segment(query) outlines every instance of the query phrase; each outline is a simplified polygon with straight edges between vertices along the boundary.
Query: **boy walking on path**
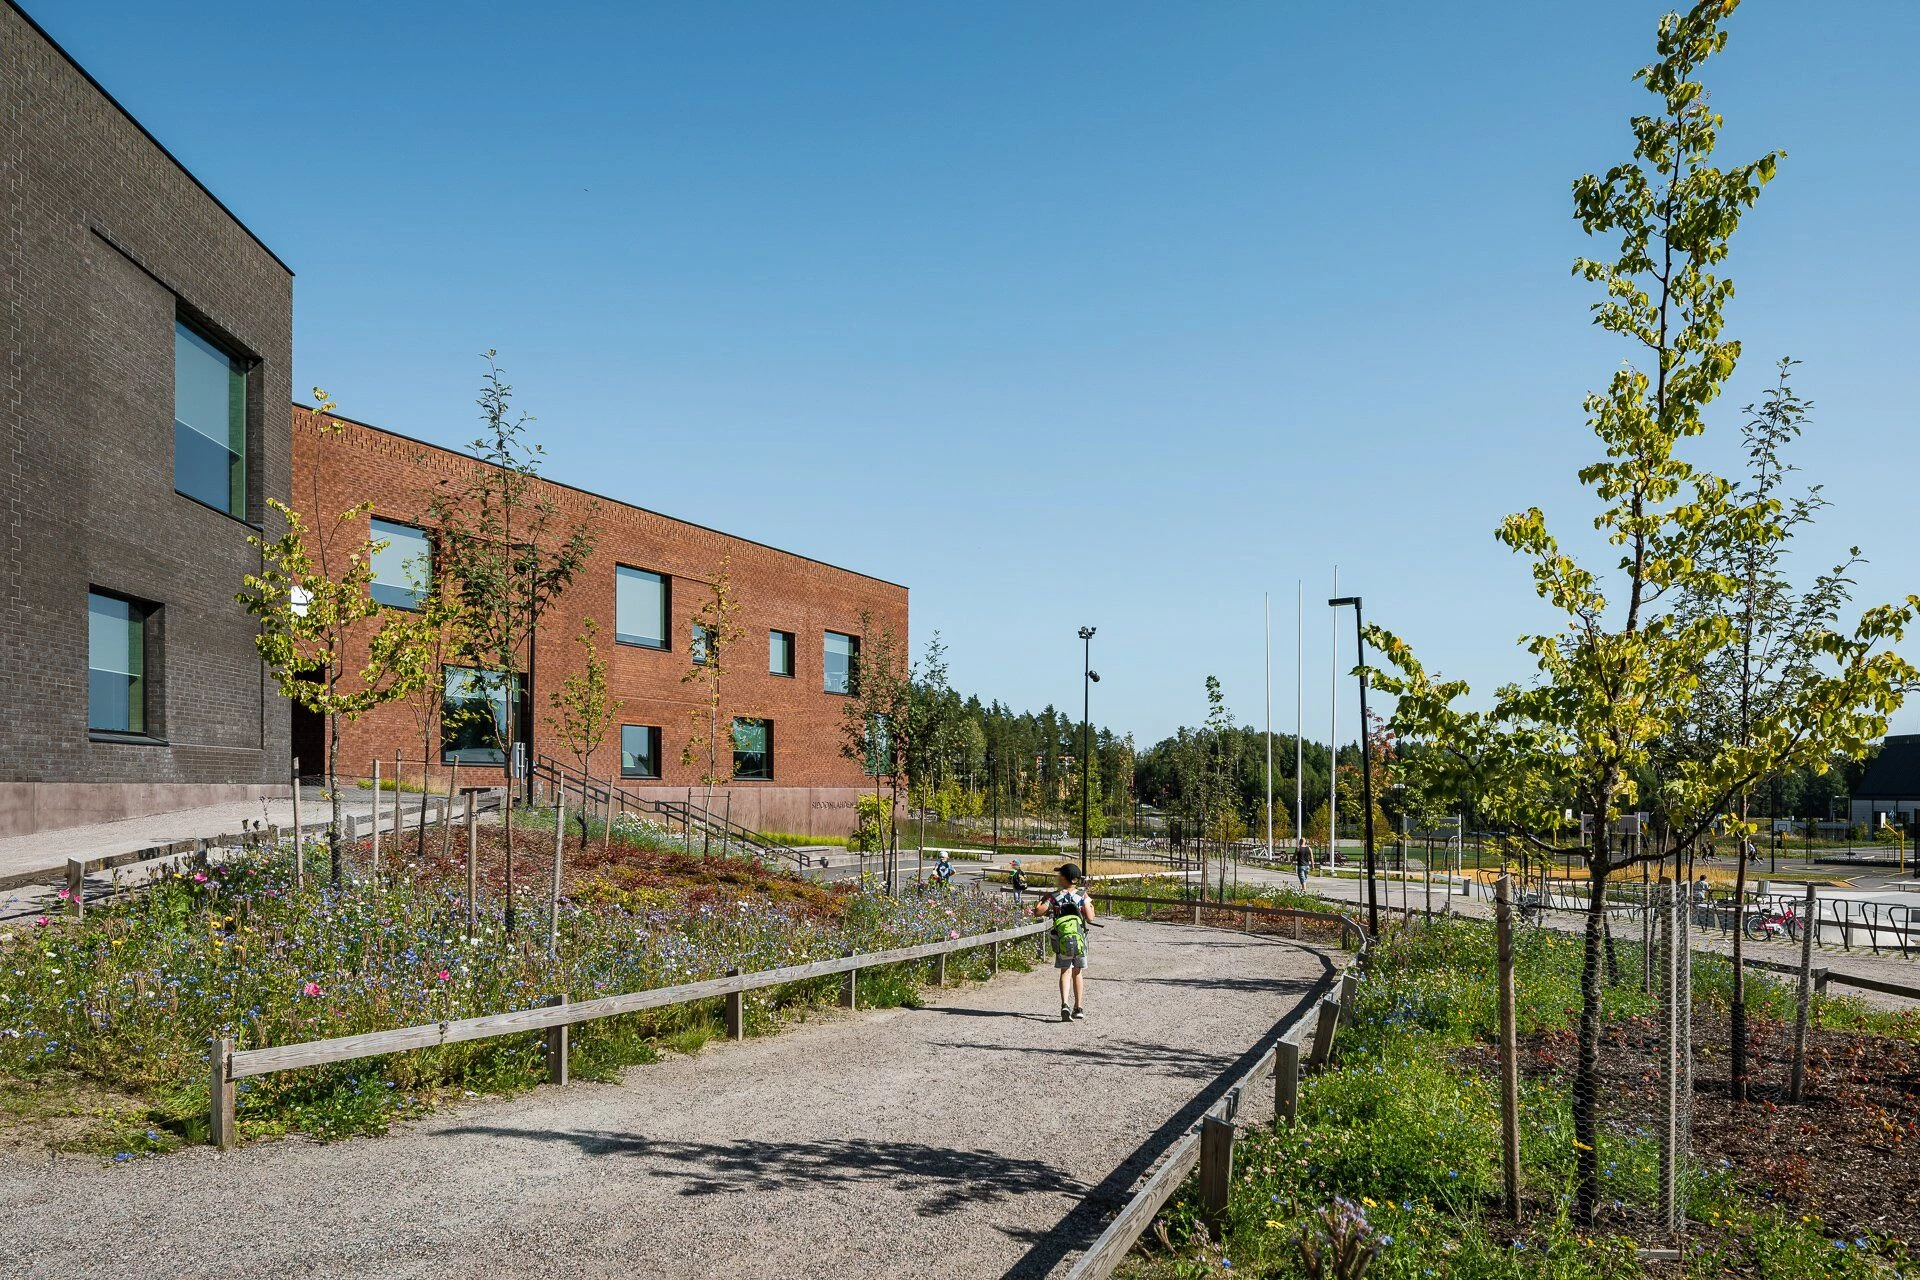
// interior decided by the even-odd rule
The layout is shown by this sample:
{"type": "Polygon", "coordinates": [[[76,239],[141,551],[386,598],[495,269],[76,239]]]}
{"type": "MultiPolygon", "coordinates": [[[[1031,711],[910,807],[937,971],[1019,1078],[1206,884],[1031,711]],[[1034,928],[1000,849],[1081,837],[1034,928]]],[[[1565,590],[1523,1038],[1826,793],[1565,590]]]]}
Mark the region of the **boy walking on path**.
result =
{"type": "Polygon", "coordinates": [[[1088,930],[1095,920],[1092,900],[1079,886],[1083,875],[1077,865],[1068,862],[1058,869],[1056,890],[1042,898],[1033,911],[1034,916],[1052,919],[1052,947],[1059,976],[1062,1021],[1084,1019],[1084,974],[1088,944],[1088,930]]]}
{"type": "Polygon", "coordinates": [[[1295,869],[1301,888],[1305,888],[1311,865],[1312,855],[1310,845],[1302,838],[1297,843],[1294,852],[1295,869]]]}

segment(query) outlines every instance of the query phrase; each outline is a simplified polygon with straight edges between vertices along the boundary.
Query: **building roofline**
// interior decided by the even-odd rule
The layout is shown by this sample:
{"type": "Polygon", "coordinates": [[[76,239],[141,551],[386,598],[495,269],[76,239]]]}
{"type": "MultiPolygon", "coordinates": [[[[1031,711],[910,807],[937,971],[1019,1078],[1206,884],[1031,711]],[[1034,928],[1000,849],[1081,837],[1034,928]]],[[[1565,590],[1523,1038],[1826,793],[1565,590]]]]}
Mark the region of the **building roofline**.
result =
{"type": "MultiPolygon", "coordinates": [[[[681,518],[616,497],[541,475],[539,481],[599,501],[611,503],[636,511],[840,572],[846,573],[909,593],[912,589],[906,585],[754,539],[681,518]]],[[[465,460],[486,465],[483,461],[464,451],[328,410],[325,415],[377,433],[452,455],[465,460]]],[[[293,406],[319,416],[320,411],[317,407],[293,400],[293,406]]]]}
{"type": "Polygon", "coordinates": [[[6,4],[130,123],[264,252],[291,277],[295,275],[294,270],[219,198],[132,113],[15,0],[5,0],[6,4]]]}

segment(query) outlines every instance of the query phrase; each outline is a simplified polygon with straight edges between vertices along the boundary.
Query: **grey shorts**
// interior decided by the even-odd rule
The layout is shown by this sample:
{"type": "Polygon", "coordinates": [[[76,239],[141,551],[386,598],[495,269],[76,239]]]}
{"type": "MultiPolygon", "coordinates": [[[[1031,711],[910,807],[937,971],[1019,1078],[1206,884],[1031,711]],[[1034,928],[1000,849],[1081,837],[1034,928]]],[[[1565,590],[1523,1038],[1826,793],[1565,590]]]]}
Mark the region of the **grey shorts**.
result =
{"type": "Polygon", "coordinates": [[[1076,956],[1054,955],[1054,965],[1056,969],[1063,970],[1075,969],[1083,971],[1086,966],[1086,954],[1076,956]]]}

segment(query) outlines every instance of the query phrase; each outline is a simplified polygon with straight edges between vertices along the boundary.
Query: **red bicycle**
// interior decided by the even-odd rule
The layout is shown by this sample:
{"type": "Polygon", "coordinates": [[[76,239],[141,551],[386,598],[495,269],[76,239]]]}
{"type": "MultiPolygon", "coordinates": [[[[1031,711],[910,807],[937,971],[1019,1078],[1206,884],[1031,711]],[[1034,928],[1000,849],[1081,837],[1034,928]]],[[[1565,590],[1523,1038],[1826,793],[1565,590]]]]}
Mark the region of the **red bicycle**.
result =
{"type": "Polygon", "coordinates": [[[1744,928],[1746,937],[1753,941],[1765,941],[1774,939],[1783,933],[1790,941],[1799,941],[1800,926],[1795,909],[1788,907],[1776,912],[1763,908],[1750,913],[1745,919],[1744,928]]]}

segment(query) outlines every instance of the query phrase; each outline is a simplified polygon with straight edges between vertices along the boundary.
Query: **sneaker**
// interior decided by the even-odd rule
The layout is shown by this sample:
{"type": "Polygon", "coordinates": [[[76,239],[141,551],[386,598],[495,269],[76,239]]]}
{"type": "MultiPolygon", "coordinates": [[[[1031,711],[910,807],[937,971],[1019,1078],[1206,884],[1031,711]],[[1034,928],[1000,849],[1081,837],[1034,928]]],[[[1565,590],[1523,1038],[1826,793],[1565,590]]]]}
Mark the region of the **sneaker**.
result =
{"type": "Polygon", "coordinates": [[[1060,1019],[1064,1022],[1071,1021],[1073,1017],[1073,1012],[1067,1005],[1062,1005],[1060,1013],[1060,1019]]]}
{"type": "Polygon", "coordinates": [[[1072,1009],[1071,1016],[1073,1020],[1084,1020],[1086,1016],[1084,1009],[1077,1006],[1072,1009]]]}

